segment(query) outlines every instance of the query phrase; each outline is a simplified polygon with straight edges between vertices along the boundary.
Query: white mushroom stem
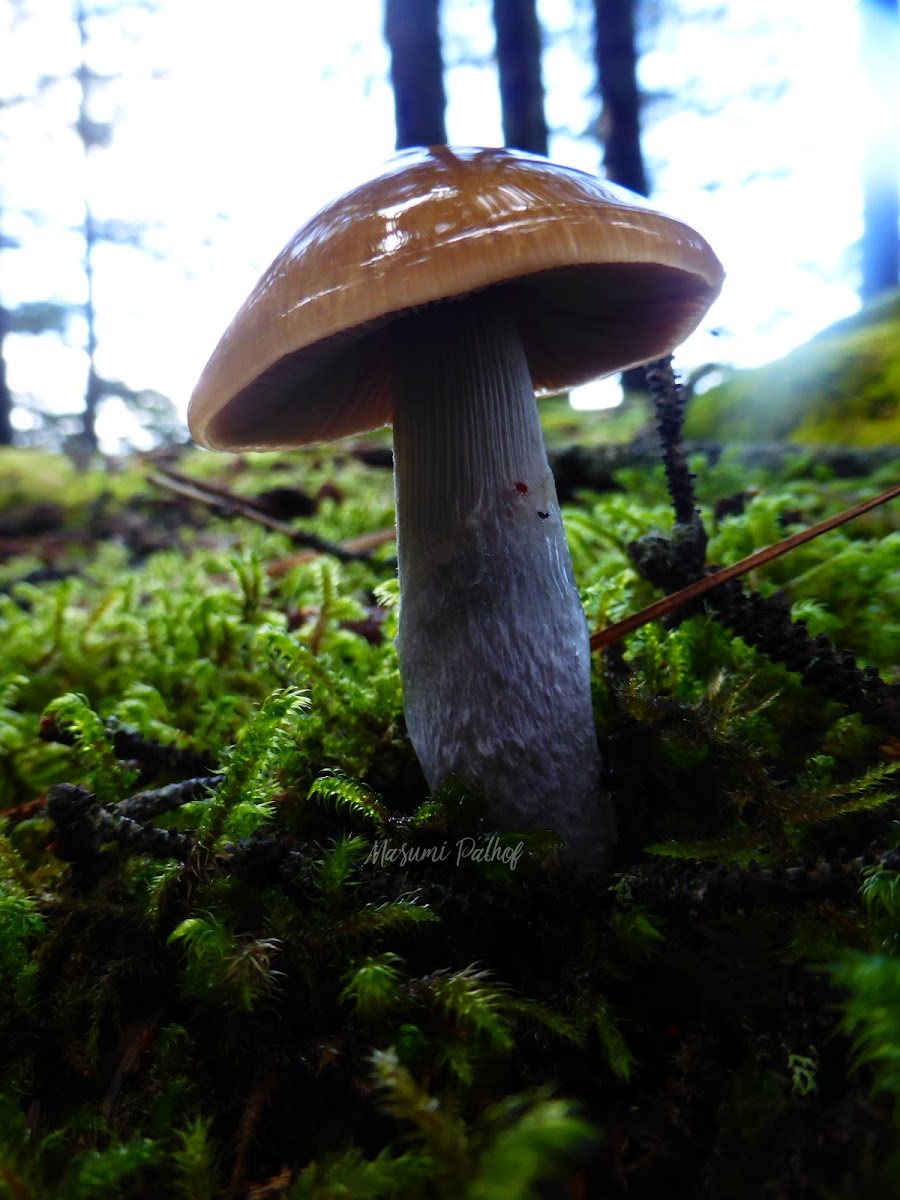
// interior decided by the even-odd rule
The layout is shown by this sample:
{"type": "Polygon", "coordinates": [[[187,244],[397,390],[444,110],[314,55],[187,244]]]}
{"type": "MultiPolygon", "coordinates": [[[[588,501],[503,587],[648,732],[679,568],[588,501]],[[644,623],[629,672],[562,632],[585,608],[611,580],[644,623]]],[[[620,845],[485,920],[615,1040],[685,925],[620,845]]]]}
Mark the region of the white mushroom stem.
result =
{"type": "Polygon", "coordinates": [[[431,789],[453,776],[484,798],[491,821],[509,830],[552,828],[564,837],[570,856],[581,865],[602,865],[616,838],[610,801],[599,794],[599,759],[591,705],[589,636],[575,583],[553,479],[547,460],[530,375],[516,324],[510,315],[484,295],[424,310],[397,324],[394,352],[394,449],[401,600],[398,650],[408,730],[431,789]]]}

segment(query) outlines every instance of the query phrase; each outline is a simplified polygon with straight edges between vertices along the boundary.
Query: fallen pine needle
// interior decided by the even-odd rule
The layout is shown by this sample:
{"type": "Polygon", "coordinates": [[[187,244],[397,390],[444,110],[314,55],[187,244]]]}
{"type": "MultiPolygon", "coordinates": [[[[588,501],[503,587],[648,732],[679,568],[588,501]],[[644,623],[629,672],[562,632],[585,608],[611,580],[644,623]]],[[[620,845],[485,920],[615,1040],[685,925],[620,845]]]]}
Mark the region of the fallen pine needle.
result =
{"type": "Polygon", "coordinates": [[[759,551],[733,564],[668,595],[636,613],[592,634],[590,641],[592,651],[603,649],[615,643],[642,626],[667,615],[683,605],[704,595],[715,588],[779,557],[807,542],[895,498],[900,495],[900,483],[876,496],[759,551]]]}

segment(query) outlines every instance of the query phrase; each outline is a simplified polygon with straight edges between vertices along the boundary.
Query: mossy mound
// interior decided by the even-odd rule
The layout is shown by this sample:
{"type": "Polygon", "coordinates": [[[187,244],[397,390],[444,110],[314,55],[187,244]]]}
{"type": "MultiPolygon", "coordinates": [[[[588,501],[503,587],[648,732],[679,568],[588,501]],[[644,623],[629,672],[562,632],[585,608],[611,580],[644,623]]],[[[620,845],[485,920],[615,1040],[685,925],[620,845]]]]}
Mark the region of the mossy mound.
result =
{"type": "Polygon", "coordinates": [[[900,291],[825,329],[780,360],[755,369],[740,371],[723,383],[693,398],[688,409],[686,436],[724,442],[786,440],[806,445],[833,444],[858,447],[900,444],[900,291]]]}
{"type": "MultiPolygon", "coordinates": [[[[671,626],[648,625],[594,663],[594,699],[608,790],[621,821],[612,873],[579,881],[552,860],[554,837],[488,827],[476,798],[449,787],[430,797],[405,730],[394,644],[397,606],[390,457],[383,443],[291,454],[227,456],[186,452],[83,472],[24,451],[0,458],[0,493],[18,513],[0,548],[0,1200],[529,1200],[580,1197],[839,1200],[900,1195],[900,871],[897,743],[844,702],[828,698],[699,608],[671,626]],[[322,552],[369,534],[368,558],[322,552]]],[[[898,505],[886,505],[773,563],[751,583],[782,592],[813,635],[827,634],[871,669],[858,688],[897,681],[900,649],[898,505]]],[[[709,559],[724,564],[888,485],[890,476],[838,480],[798,463],[777,475],[726,458],[698,472],[698,500],[711,534],[709,559]]],[[[661,469],[629,468],[607,492],[578,491],[565,509],[567,534],[590,628],[608,624],[656,597],[628,555],[628,544],[672,523],[661,469]]]]}

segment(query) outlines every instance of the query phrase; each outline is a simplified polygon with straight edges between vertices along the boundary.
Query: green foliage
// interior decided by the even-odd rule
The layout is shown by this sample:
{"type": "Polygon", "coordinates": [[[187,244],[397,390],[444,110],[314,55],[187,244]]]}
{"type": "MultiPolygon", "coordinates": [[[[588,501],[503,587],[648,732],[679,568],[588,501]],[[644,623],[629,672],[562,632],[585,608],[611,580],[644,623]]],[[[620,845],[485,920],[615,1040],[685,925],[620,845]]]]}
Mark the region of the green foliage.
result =
{"type": "Polygon", "coordinates": [[[373,1077],[381,1093],[381,1106],[399,1121],[412,1126],[416,1140],[421,1142],[432,1161],[450,1168],[455,1174],[463,1172],[466,1147],[466,1135],[463,1123],[448,1107],[444,1107],[421,1086],[407,1069],[401,1065],[394,1049],[375,1051],[372,1056],[373,1077]]]}
{"type": "Polygon", "coordinates": [[[856,1067],[869,1067],[875,1089],[889,1094],[895,1103],[900,1102],[900,959],[882,954],[848,950],[831,970],[833,982],[847,990],[848,995],[842,1005],[841,1028],[852,1037],[852,1050],[856,1067]]]}
{"type": "Polygon", "coordinates": [[[411,1127],[413,1137],[423,1148],[425,1161],[432,1163],[437,1196],[464,1196],[473,1200],[527,1200],[538,1195],[538,1184],[562,1169],[595,1134],[591,1126],[574,1113],[571,1103],[550,1099],[545,1090],[531,1097],[510,1096],[484,1114],[481,1134],[473,1137],[460,1117],[421,1087],[400,1063],[394,1050],[376,1052],[373,1056],[374,1074],[381,1092],[383,1107],[402,1123],[411,1127]]]}
{"type": "Polygon", "coordinates": [[[892,777],[900,770],[900,763],[885,763],[874,766],[857,778],[836,782],[830,777],[835,761],[829,756],[820,756],[812,759],[794,787],[785,793],[779,804],[784,820],[791,825],[800,822],[807,826],[844,817],[852,813],[874,811],[896,802],[896,788],[881,786],[892,781],[892,777]]]}
{"type": "Polygon", "coordinates": [[[586,993],[579,1001],[579,1016],[583,1025],[597,1036],[603,1054],[611,1071],[618,1078],[627,1081],[630,1077],[634,1063],[634,1057],[620,1029],[620,1020],[614,1013],[609,1003],[602,996],[586,993]]]}
{"type": "MultiPolygon", "coordinates": [[[[646,1120],[669,1155],[673,1128],[699,1153],[721,1104],[723,1136],[709,1156],[768,1152],[764,1131],[806,1112],[821,1120],[874,1079],[887,1096],[896,1095],[897,882],[884,866],[867,873],[860,908],[786,891],[783,906],[753,901],[754,871],[895,837],[896,775],[885,737],[725,631],[704,611],[629,637],[622,664],[598,655],[592,684],[602,747],[622,826],[616,879],[578,883],[552,862],[555,834],[530,834],[516,872],[472,861],[379,857],[377,847],[397,837],[424,851],[462,831],[479,847],[512,835],[482,828],[477,800],[451,785],[428,797],[405,730],[394,646],[398,592],[388,544],[367,563],[302,557],[284,536],[155,494],[131,471],[78,473],[35,456],[33,476],[0,450],[0,502],[29,505],[53,492],[74,536],[46,580],[39,554],[0,563],[0,793],[8,821],[0,838],[0,982],[5,1059],[0,1066],[0,1195],[61,1197],[169,1195],[204,1200],[228,1196],[506,1198],[602,1191],[618,1144],[637,1147],[621,1164],[636,1195],[657,1186],[641,1176],[646,1120]],[[82,784],[96,797],[87,817],[137,812],[133,836],[97,853],[61,846],[44,801],[52,783],[82,784]],[[837,956],[845,1026],[869,1074],[850,1077],[842,1041],[827,1036],[836,1019],[808,966],[837,956]],[[750,882],[738,915],[688,884],[719,879],[713,863],[750,882]],[[183,803],[152,805],[189,776],[205,778],[183,803]],[[115,534],[91,542],[98,512],[115,534]],[[577,1114],[586,1097],[595,1127],[577,1114]]],[[[785,589],[799,615],[893,679],[900,656],[900,622],[891,577],[900,567],[896,517],[882,511],[768,568],[756,586],[785,589]]],[[[272,486],[300,487],[319,507],[297,527],[336,542],[392,523],[391,474],[364,469],[346,449],[298,456],[190,457],[188,470],[251,498],[272,486]]],[[[672,522],[660,472],[622,472],[623,492],[583,497],[564,514],[591,627],[625,615],[656,597],[628,560],[627,543],[672,522]]],[[[879,487],[812,477],[800,465],[778,479],[725,460],[701,473],[702,506],[754,485],[759,493],[714,529],[709,555],[726,563],[879,487]]],[[[765,1192],[751,1176],[735,1200],[765,1192]]],[[[794,1145],[789,1124],[771,1144],[794,1145]]]]}
{"type": "Polygon", "coordinates": [[[880,867],[873,867],[864,869],[860,893],[866,914],[880,943],[878,948],[891,955],[897,954],[900,949],[900,872],[880,867]]]}
{"type": "Polygon", "coordinates": [[[148,1139],[136,1137],[124,1143],[114,1143],[104,1149],[90,1149],[77,1156],[74,1160],[66,1189],[61,1200],[115,1200],[123,1195],[123,1189],[133,1187],[140,1181],[136,1178],[144,1175],[162,1160],[162,1148],[148,1139]]]}
{"type": "Polygon", "coordinates": [[[666,937],[661,929],[660,919],[639,905],[631,905],[624,908],[617,907],[612,913],[611,927],[629,958],[650,959],[659,951],[666,937]]]}
{"type": "Polygon", "coordinates": [[[477,1038],[482,1038],[496,1050],[505,1053],[510,1052],[514,1044],[510,1027],[502,1012],[504,1005],[504,989],[490,983],[490,973],[470,967],[453,973],[438,972],[423,981],[423,985],[435,1007],[457,1026],[469,1031],[477,1038]]]}
{"type": "Polygon", "coordinates": [[[465,1195],[471,1200],[527,1200],[540,1196],[539,1184],[549,1176],[556,1174],[596,1137],[596,1132],[586,1120],[578,1116],[570,1102],[549,1098],[545,1089],[529,1099],[511,1097],[486,1114],[486,1124],[498,1130],[480,1156],[474,1177],[465,1195]]]}
{"type": "Polygon", "coordinates": [[[421,1195],[435,1177],[435,1164],[427,1155],[418,1151],[398,1152],[383,1152],[373,1159],[365,1159],[359,1150],[351,1149],[312,1163],[305,1167],[286,1195],[289,1200],[384,1200],[421,1195]]]}
{"type": "Polygon", "coordinates": [[[278,940],[233,934],[212,913],[183,920],[170,935],[169,942],[183,944],[187,957],[184,984],[186,992],[215,1004],[224,1002],[249,1012],[259,998],[275,989],[281,972],[274,969],[271,962],[280,949],[278,940]]]}
{"type": "Polygon", "coordinates": [[[1,1028],[12,1004],[23,1008],[28,1006],[37,975],[37,965],[31,956],[31,948],[46,929],[46,921],[39,911],[34,898],[27,893],[19,881],[19,868],[14,851],[7,838],[0,835],[0,993],[8,1000],[0,1017],[1,1028]]]}
{"type": "Polygon", "coordinates": [[[171,1152],[178,1191],[183,1200],[214,1200],[220,1186],[219,1156],[211,1132],[211,1122],[208,1118],[196,1117],[175,1134],[175,1147],[171,1152]]]}
{"type": "Polygon", "coordinates": [[[757,1144],[779,1115],[785,1111],[787,1104],[787,1082],[783,1073],[772,1067],[760,1068],[756,1063],[746,1063],[736,1075],[729,1088],[723,1113],[723,1119],[730,1136],[737,1143],[757,1144]]]}
{"type": "Polygon", "coordinates": [[[338,999],[352,1002],[358,1016],[366,1023],[376,1023],[389,1012],[403,1004],[404,998],[398,966],[403,960],[390,950],[376,956],[366,956],[361,962],[353,964],[345,974],[346,984],[338,999]]]}
{"type": "Polygon", "coordinates": [[[329,847],[316,862],[316,881],[320,889],[326,896],[342,893],[349,881],[355,867],[368,852],[368,843],[364,838],[347,836],[332,840],[329,847]]]}
{"type": "Polygon", "coordinates": [[[339,939],[351,944],[383,934],[406,931],[415,926],[438,920],[437,915],[412,897],[401,897],[394,901],[377,904],[368,904],[330,923],[327,929],[321,930],[312,941],[312,945],[321,944],[324,940],[339,939]]]}
{"type": "Polygon", "coordinates": [[[870,936],[875,951],[849,949],[844,951],[830,969],[832,981],[846,991],[842,1004],[841,1028],[852,1038],[852,1048],[856,1067],[868,1067],[875,1090],[887,1092],[896,1106],[900,1104],[900,953],[900,873],[881,865],[865,868],[860,889],[863,908],[868,919],[870,936]]]}
{"type": "Polygon", "coordinates": [[[384,829],[387,822],[387,813],[372,792],[357,780],[349,778],[340,771],[334,770],[325,773],[313,782],[309,791],[309,798],[332,806],[337,810],[358,815],[378,829],[384,829]]]}
{"type": "Polygon", "coordinates": [[[799,1094],[804,1096],[809,1095],[817,1090],[816,1076],[816,1060],[809,1056],[792,1053],[788,1055],[787,1065],[792,1077],[792,1089],[799,1094]]]}
{"type": "Polygon", "coordinates": [[[46,501],[50,496],[62,509],[67,527],[76,526],[88,508],[100,506],[104,500],[127,503],[146,488],[142,472],[111,469],[86,469],[67,457],[34,448],[24,450],[0,445],[0,507],[4,512],[46,501]]]}
{"type": "Polygon", "coordinates": [[[279,771],[298,737],[298,724],[309,706],[309,698],[292,688],[272,692],[242,731],[234,747],[223,756],[224,779],[207,808],[198,830],[199,838],[210,847],[220,839],[229,840],[247,837],[271,819],[279,786],[279,771]]]}
{"type": "Polygon", "coordinates": [[[900,360],[896,351],[900,321],[900,293],[894,293],[846,320],[840,321],[773,364],[736,373],[722,384],[694,398],[690,406],[687,427],[688,436],[718,438],[724,441],[789,439],[798,443],[861,446],[900,444],[900,360]]]}
{"type": "Polygon", "coordinates": [[[58,726],[73,738],[86,778],[99,803],[111,803],[130,787],[135,777],[134,773],[124,769],[114,754],[110,738],[102,720],[92,709],[85,695],[71,693],[60,697],[47,707],[43,717],[55,720],[58,726]]]}
{"type": "Polygon", "coordinates": [[[562,1014],[557,1008],[515,994],[502,994],[502,1006],[505,1014],[515,1019],[520,1028],[529,1026],[549,1033],[560,1042],[578,1046],[584,1045],[586,1038],[585,1029],[569,1017],[562,1014]]]}

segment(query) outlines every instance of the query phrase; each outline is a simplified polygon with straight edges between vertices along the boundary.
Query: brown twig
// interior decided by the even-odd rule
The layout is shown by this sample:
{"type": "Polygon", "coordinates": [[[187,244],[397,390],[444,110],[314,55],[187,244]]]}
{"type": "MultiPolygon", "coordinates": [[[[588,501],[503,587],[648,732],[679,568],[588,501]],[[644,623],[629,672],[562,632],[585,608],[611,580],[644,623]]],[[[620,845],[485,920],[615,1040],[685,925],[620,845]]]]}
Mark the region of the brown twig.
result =
{"type": "Polygon", "coordinates": [[[318,553],[331,555],[341,561],[368,561],[371,555],[365,551],[349,550],[311,533],[297,530],[294,526],[266,513],[251,500],[241,497],[224,487],[204,482],[169,467],[158,467],[147,474],[148,481],[185,497],[230,513],[234,513],[287,537],[296,545],[304,546],[318,553]]]}
{"type": "MultiPolygon", "coordinates": [[[[348,539],[340,543],[340,547],[346,551],[369,554],[375,549],[394,540],[397,536],[393,526],[348,539]]],[[[273,578],[280,577],[296,566],[315,559],[320,551],[308,549],[270,562],[266,568],[267,574],[273,578]]]]}
{"type": "Polygon", "coordinates": [[[756,552],[735,563],[668,595],[626,618],[594,633],[591,638],[591,650],[600,650],[620,640],[644,625],[667,615],[683,605],[704,595],[713,589],[777,558],[815,538],[899,496],[900,483],[876,496],[756,552]]]}
{"type": "Polygon", "coordinates": [[[254,1138],[264,1111],[279,1080],[277,1069],[273,1068],[260,1074],[254,1084],[241,1118],[238,1135],[238,1142],[231,1175],[226,1193],[229,1198],[237,1196],[246,1188],[250,1154],[254,1138]]]}

